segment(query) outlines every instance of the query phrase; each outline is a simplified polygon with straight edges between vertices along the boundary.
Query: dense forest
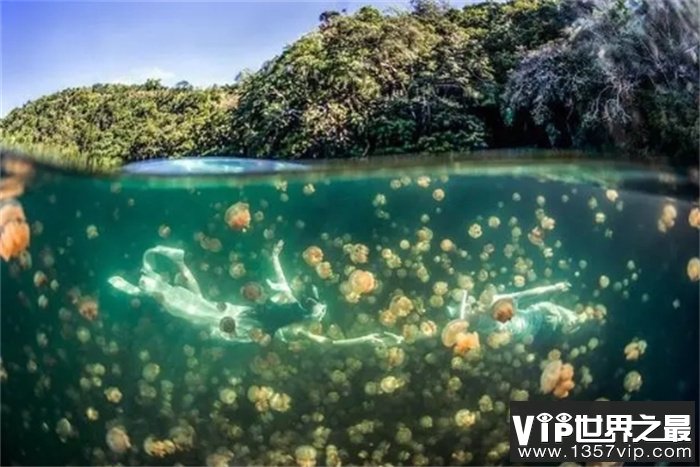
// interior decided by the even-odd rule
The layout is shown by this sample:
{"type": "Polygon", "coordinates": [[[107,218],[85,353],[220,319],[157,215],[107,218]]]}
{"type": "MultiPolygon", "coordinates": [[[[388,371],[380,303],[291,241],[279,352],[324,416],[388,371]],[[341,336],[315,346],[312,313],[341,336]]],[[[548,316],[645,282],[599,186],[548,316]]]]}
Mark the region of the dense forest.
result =
{"type": "Polygon", "coordinates": [[[665,156],[681,163],[696,163],[699,132],[698,6],[693,0],[518,0],[474,4],[458,9],[430,0],[416,0],[411,11],[382,11],[366,6],[354,13],[328,12],[321,14],[318,28],[292,44],[256,72],[242,73],[231,85],[197,90],[184,81],[170,88],[153,79],[141,85],[100,85],[66,90],[39,99],[13,111],[0,122],[2,143],[58,151],[64,158],[97,167],[153,157],[218,154],[289,158],[347,157],[424,152],[432,153],[501,147],[560,147],[619,151],[637,157],[665,156]]]}

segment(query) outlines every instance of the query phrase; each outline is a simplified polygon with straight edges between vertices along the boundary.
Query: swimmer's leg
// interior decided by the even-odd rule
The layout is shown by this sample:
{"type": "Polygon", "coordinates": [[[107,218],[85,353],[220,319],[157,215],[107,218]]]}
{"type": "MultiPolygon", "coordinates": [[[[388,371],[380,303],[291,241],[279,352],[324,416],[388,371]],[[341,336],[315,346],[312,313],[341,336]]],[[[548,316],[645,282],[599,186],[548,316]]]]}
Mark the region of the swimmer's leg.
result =
{"type": "Polygon", "coordinates": [[[159,245],[145,251],[143,257],[143,270],[144,274],[151,276],[157,275],[163,277],[155,271],[154,264],[154,259],[156,255],[162,256],[172,261],[177,266],[185,288],[198,295],[202,295],[200,287],[193,274],[184,261],[184,250],[159,245]]]}
{"type": "Polygon", "coordinates": [[[279,256],[282,250],[284,243],[281,239],[274,247],[271,258],[276,277],[276,283],[268,279],[267,282],[271,289],[277,293],[269,299],[274,303],[285,303],[296,302],[296,298],[293,296],[291,288],[286,278],[279,259],[279,256]]]}
{"type": "Polygon", "coordinates": [[[137,286],[130,283],[121,277],[119,276],[113,276],[108,279],[109,284],[118,290],[133,296],[142,294],[142,290],[137,286]]]}

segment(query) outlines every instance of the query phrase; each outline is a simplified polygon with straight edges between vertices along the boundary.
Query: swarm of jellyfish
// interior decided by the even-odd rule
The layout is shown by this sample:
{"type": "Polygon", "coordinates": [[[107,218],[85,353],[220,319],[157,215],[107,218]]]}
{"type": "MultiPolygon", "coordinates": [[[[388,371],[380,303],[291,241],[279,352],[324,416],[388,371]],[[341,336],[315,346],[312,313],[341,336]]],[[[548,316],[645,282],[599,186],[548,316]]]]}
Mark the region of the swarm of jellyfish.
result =
{"type": "MultiPolygon", "coordinates": [[[[644,369],[660,348],[640,325],[614,341],[607,332],[614,324],[631,320],[624,304],[641,308],[658,298],[636,286],[648,274],[639,257],[603,258],[583,255],[571,245],[579,235],[604,250],[615,238],[618,221],[634,198],[620,186],[558,187],[557,190],[502,184],[496,200],[485,201],[449,173],[377,174],[369,190],[333,191],[336,181],[314,176],[249,182],[212,190],[189,186],[182,190],[178,215],[149,211],[147,196],[116,181],[109,186],[109,201],[66,208],[59,223],[24,202],[33,172],[20,165],[0,187],[0,253],[8,279],[22,285],[11,289],[21,316],[40,317],[39,326],[21,339],[17,353],[0,360],[0,383],[7,389],[17,380],[31,380],[29,393],[41,409],[16,408],[26,427],[38,426],[69,452],[80,453],[64,462],[103,465],[329,465],[501,465],[509,460],[509,401],[546,400],[634,400],[647,398],[653,380],[644,369]],[[153,275],[139,262],[145,250],[157,244],[185,251],[163,275],[179,295],[198,296],[201,309],[218,318],[210,328],[166,312],[168,290],[145,294],[153,275]],[[245,306],[282,321],[297,308],[291,300],[277,302],[283,279],[293,295],[327,305],[323,318],[304,317],[281,328],[255,326],[244,335],[230,310],[245,306]],[[105,278],[114,273],[129,278],[134,289],[113,290],[105,278]],[[83,252],[119,251],[112,265],[83,252]],[[135,241],[128,235],[135,222],[146,240],[135,241]],[[348,222],[334,224],[335,202],[348,222]],[[277,257],[286,277],[280,278],[272,259],[277,257]],[[196,277],[196,288],[182,264],[196,277]],[[274,251],[280,239],[285,249],[274,251]]],[[[700,221],[698,206],[665,197],[643,215],[647,234],[662,243],[682,231],[697,235],[700,221]]],[[[685,285],[700,281],[700,260],[696,249],[666,270],[685,285]]],[[[673,295],[663,305],[679,311],[686,304],[673,295]]],[[[50,191],[42,195],[49,207],[61,199],[50,191]]]]}

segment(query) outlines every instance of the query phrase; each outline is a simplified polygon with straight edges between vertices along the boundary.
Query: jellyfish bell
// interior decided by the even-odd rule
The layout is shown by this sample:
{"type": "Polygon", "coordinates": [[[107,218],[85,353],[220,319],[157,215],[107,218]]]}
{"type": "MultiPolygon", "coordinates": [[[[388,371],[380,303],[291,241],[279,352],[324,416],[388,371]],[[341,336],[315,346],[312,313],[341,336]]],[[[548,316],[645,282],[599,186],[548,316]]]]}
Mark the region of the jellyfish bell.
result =
{"type": "Polygon", "coordinates": [[[251,216],[248,203],[238,202],[228,208],[225,214],[225,220],[231,229],[241,231],[247,230],[250,226],[251,220],[251,216]]]}
{"type": "Polygon", "coordinates": [[[0,256],[3,260],[8,261],[13,257],[17,257],[28,248],[30,241],[30,229],[28,224],[21,204],[15,200],[0,201],[0,256]]]}
{"type": "Polygon", "coordinates": [[[491,307],[491,313],[493,318],[498,321],[502,323],[506,323],[512,319],[515,313],[515,305],[513,299],[509,297],[505,297],[496,300],[491,307]]]}
{"type": "Polygon", "coordinates": [[[256,282],[248,282],[241,287],[240,292],[241,296],[245,299],[252,302],[260,302],[264,301],[264,294],[262,286],[256,282]]]}
{"type": "Polygon", "coordinates": [[[235,319],[229,316],[225,316],[220,320],[219,324],[219,328],[222,333],[230,335],[235,335],[236,331],[236,323],[235,319]]]}
{"type": "Polygon", "coordinates": [[[132,447],[131,445],[129,437],[125,430],[123,426],[116,426],[109,429],[106,435],[106,442],[109,447],[114,453],[118,454],[122,454],[132,447]]]}
{"type": "Polygon", "coordinates": [[[90,321],[94,321],[98,317],[99,313],[99,306],[96,300],[89,297],[85,297],[80,299],[78,303],[78,310],[81,316],[90,321]]]}
{"type": "Polygon", "coordinates": [[[700,258],[694,257],[689,260],[687,266],[687,274],[690,280],[694,282],[700,281],[700,258]]]}
{"type": "Polygon", "coordinates": [[[323,260],[324,255],[322,249],[316,246],[310,246],[303,252],[302,256],[307,265],[314,267],[321,263],[323,260]]]}
{"type": "Polygon", "coordinates": [[[696,207],[693,207],[690,212],[688,218],[689,225],[695,228],[696,228],[700,229],[700,208],[696,207]]]}
{"type": "Polygon", "coordinates": [[[353,291],[359,294],[368,293],[372,292],[376,287],[376,280],[374,276],[371,272],[356,269],[350,274],[349,281],[351,287],[353,291]]]}
{"type": "Polygon", "coordinates": [[[533,245],[538,246],[542,246],[544,243],[544,230],[537,226],[532,229],[528,235],[528,239],[533,245]]]}
{"type": "Polygon", "coordinates": [[[467,331],[469,324],[466,320],[457,319],[449,322],[444,328],[441,334],[441,341],[445,347],[451,347],[456,344],[458,335],[467,331]]]}
{"type": "Polygon", "coordinates": [[[540,379],[540,391],[544,394],[552,392],[556,387],[559,381],[561,370],[563,365],[561,360],[555,359],[557,360],[550,360],[543,369],[540,379]]]}
{"type": "Polygon", "coordinates": [[[464,355],[471,351],[479,348],[480,346],[479,334],[476,332],[464,332],[457,334],[456,341],[454,346],[454,350],[455,354],[464,355]]]}

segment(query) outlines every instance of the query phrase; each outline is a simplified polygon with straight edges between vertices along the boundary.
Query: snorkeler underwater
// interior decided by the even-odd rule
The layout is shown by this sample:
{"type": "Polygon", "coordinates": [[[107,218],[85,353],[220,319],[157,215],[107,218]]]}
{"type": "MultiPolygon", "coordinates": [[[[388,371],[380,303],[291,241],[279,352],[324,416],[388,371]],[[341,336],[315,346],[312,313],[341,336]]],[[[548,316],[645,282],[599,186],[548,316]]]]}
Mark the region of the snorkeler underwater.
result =
{"type": "Polygon", "coordinates": [[[2,464],[184,465],[475,465],[508,463],[508,409],[510,400],[698,400],[698,231],[700,219],[695,182],[673,171],[650,171],[639,165],[532,163],[517,170],[507,163],[386,166],[380,171],[343,171],[323,166],[252,176],[178,174],[167,177],[127,172],[102,178],[57,170],[6,154],[0,215],[2,267],[2,464]]]}

